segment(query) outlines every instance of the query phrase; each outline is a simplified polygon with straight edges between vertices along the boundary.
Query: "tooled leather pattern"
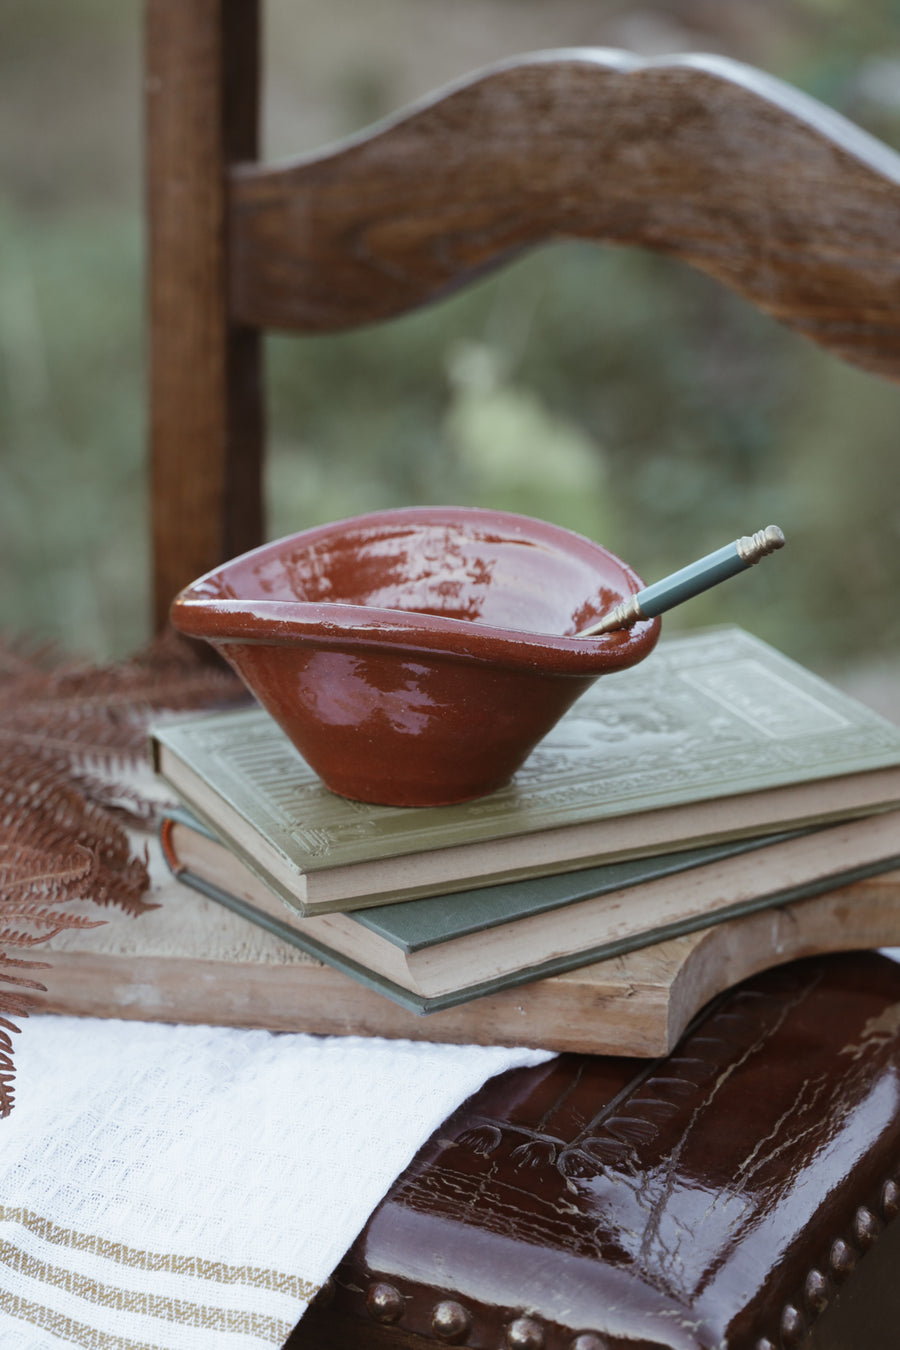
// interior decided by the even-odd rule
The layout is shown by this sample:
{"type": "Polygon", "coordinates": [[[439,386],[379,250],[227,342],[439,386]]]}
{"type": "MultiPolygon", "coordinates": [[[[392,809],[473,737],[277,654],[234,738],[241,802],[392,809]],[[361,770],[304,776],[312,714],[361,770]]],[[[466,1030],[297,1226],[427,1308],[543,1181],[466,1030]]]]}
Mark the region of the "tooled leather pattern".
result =
{"type": "Polygon", "coordinates": [[[588,1179],[610,1169],[634,1174],[646,1169],[647,1149],[656,1139],[664,1122],[683,1118],[685,1133],[710,1104],[725,1081],[749,1056],[760,1052],[792,1011],[820,983],[820,974],[802,974],[793,970],[784,972],[775,989],[762,992],[753,988],[722,996],[687,1033],[674,1054],[648,1063],[637,1072],[613,1098],[603,1103],[578,1132],[566,1138],[548,1128],[562,1106],[578,1087],[582,1076],[579,1070],[534,1126],[474,1116],[454,1141],[461,1147],[485,1156],[518,1138],[510,1153],[516,1167],[555,1168],[563,1178],[588,1179]]]}

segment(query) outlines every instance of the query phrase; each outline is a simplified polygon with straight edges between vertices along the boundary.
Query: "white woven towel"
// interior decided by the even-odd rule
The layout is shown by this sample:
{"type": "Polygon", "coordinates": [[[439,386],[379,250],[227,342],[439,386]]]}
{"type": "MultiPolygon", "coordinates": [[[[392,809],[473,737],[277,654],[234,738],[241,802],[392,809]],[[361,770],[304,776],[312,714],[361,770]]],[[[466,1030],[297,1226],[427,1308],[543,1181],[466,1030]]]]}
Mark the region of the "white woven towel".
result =
{"type": "Polygon", "coordinates": [[[288,1034],[47,1016],[28,1019],[17,1044],[17,1106],[0,1128],[0,1350],[44,1350],[70,1345],[98,1350],[249,1350],[282,1344],[306,1306],[391,1184],[440,1122],[492,1074],[551,1057],[542,1052],[288,1034]]]}

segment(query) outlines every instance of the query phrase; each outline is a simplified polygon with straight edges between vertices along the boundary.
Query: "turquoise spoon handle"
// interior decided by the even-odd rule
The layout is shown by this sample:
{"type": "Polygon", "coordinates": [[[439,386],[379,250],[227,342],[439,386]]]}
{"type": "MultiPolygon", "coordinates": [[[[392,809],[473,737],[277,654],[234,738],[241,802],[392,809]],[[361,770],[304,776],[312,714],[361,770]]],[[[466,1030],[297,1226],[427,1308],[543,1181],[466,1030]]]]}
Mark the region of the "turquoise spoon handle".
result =
{"type": "Polygon", "coordinates": [[[777,526],[771,525],[751,536],[745,536],[709,554],[623,601],[599,621],[575,634],[579,638],[595,636],[631,626],[638,620],[655,617],[751,566],[784,545],[784,535],[777,526]]]}

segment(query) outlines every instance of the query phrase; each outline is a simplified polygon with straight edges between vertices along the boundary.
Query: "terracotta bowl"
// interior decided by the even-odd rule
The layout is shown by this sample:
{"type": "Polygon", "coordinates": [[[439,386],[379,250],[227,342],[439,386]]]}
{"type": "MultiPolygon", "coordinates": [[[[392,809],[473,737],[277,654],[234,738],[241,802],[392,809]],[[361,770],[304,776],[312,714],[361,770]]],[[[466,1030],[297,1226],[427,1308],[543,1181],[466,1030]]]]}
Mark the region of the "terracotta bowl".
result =
{"type": "Polygon", "coordinates": [[[330,789],[351,799],[395,805],[449,804],[485,794],[505,784],[536,744],[599,675],[634,665],[653,650],[660,620],[643,622],[629,630],[586,640],[572,636],[643,585],[631,569],[601,546],[559,527],[519,515],[469,508],[439,507],[385,511],[317,527],[261,547],[217,568],[183,591],[174,601],[171,620],[182,633],[208,641],[226,658],[330,789]]]}

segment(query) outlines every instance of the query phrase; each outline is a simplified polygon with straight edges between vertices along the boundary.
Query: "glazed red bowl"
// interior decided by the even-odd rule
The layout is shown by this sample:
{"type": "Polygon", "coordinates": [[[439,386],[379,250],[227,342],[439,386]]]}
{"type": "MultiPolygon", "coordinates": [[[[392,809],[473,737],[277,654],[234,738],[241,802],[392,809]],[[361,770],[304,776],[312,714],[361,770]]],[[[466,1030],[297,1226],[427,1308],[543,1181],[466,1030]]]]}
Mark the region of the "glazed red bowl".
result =
{"type": "Polygon", "coordinates": [[[306,530],[257,549],[216,568],[179,594],[172,607],[172,622],[183,634],[207,640],[224,656],[330,789],[352,799],[401,806],[449,804],[486,794],[506,783],[537,743],[599,675],[632,666],[649,654],[658,639],[659,619],[639,623],[629,630],[586,639],[573,636],[644,585],[628,566],[604,548],[561,527],[519,515],[471,508],[434,507],[383,511],[306,530]]]}

